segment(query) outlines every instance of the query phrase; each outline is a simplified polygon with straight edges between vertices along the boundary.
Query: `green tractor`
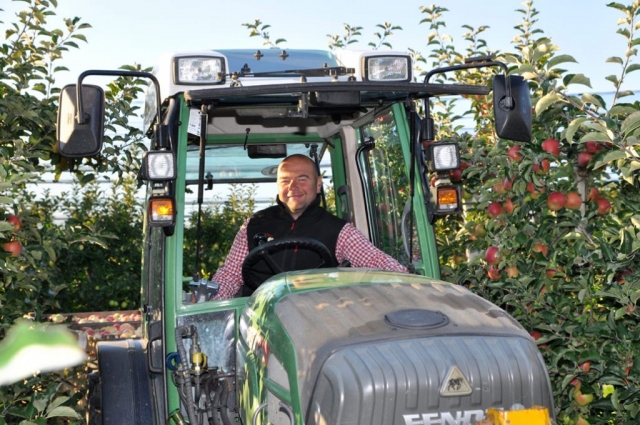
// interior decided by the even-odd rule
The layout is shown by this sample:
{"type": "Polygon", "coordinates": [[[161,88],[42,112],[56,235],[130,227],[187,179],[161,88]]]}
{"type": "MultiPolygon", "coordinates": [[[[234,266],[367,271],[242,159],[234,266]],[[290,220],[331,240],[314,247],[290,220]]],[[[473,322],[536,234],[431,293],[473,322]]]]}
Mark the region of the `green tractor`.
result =
{"type": "MultiPolygon", "coordinates": [[[[151,141],[139,174],[146,184],[142,289],[143,338],[100,342],[97,348],[97,371],[89,378],[89,424],[213,424],[336,425],[340,424],[455,425],[488,423],[502,414],[513,413],[512,423],[542,424],[554,418],[552,392],[544,362],[531,335],[506,312],[460,286],[441,281],[433,224],[438,217],[461,212],[461,190],[447,176],[460,165],[458,144],[437,140],[429,107],[431,97],[493,94],[496,134],[523,143],[531,140],[531,108],[527,84],[518,76],[507,76],[506,65],[484,56],[458,66],[434,69],[419,83],[412,74],[411,58],[404,53],[372,51],[268,50],[264,51],[236,50],[199,51],[167,54],[153,73],[117,71],[87,71],[61,92],[58,128],[59,152],[76,159],[97,155],[102,148],[105,97],[101,87],[82,83],[87,76],[128,76],[150,78],[143,123],[151,141]],[[324,179],[323,203],[362,232],[374,245],[404,265],[411,273],[355,268],[343,263],[339,267],[298,270],[278,266],[251,296],[210,301],[218,289],[217,283],[189,273],[184,260],[185,246],[201,246],[201,234],[194,241],[185,239],[185,221],[194,208],[200,218],[203,203],[210,202],[216,188],[253,184],[264,197],[273,197],[278,163],[291,154],[303,154],[315,162],[324,179]],[[430,81],[434,75],[482,66],[498,69],[491,86],[443,84],[430,81]],[[543,410],[545,420],[531,419],[543,410]]],[[[295,250],[302,241],[273,241],[253,249],[243,264],[243,276],[277,250],[295,250]]]]}

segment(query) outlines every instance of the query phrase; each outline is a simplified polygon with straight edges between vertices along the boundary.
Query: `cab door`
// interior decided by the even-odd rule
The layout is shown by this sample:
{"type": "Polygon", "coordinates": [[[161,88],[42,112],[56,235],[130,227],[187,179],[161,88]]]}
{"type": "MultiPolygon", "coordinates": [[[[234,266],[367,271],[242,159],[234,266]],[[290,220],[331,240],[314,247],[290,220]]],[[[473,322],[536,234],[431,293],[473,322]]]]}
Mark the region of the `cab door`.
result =
{"type": "Polygon", "coordinates": [[[410,269],[431,277],[439,278],[438,258],[433,229],[426,218],[425,205],[420,176],[420,166],[416,167],[415,195],[412,201],[409,176],[410,152],[409,128],[404,110],[400,104],[379,114],[371,121],[357,129],[358,141],[358,151],[356,155],[357,166],[360,177],[366,211],[370,240],[379,248],[395,258],[410,269]]]}

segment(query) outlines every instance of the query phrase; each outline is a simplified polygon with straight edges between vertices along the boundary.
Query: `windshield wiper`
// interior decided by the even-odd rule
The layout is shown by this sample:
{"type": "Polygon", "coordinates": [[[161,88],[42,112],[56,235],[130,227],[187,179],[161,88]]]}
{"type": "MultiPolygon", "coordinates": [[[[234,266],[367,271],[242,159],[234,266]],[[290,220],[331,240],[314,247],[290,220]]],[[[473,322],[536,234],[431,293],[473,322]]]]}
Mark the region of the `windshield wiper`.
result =
{"type": "Polygon", "coordinates": [[[275,77],[302,76],[311,77],[334,76],[343,76],[355,73],[354,68],[338,67],[324,67],[320,68],[299,70],[284,70],[280,71],[258,72],[255,73],[242,70],[236,75],[239,77],[275,77]]]}

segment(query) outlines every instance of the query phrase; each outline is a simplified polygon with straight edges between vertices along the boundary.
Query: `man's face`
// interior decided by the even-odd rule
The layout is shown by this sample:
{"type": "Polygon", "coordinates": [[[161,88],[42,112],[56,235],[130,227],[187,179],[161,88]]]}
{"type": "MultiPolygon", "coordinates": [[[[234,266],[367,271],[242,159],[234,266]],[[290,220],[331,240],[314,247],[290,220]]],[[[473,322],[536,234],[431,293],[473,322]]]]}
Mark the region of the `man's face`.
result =
{"type": "Polygon", "coordinates": [[[293,218],[297,219],[315,199],[320,192],[322,181],[318,178],[315,166],[312,161],[307,159],[294,157],[282,162],[279,166],[277,176],[278,194],[280,201],[286,205],[293,218]]]}

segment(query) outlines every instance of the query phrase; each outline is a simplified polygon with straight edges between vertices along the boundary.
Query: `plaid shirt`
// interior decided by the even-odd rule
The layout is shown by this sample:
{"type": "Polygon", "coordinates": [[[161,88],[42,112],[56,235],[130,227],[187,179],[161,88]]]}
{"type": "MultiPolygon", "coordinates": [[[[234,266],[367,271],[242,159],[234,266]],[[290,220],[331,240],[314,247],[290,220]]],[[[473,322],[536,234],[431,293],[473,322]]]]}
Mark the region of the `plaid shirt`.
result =
{"type": "MultiPolygon", "coordinates": [[[[396,260],[376,247],[358,230],[348,222],[341,230],[337,240],[335,256],[339,264],[348,259],[353,268],[367,268],[403,272],[408,270],[396,260]]],[[[219,268],[211,280],[220,285],[219,292],[213,299],[225,299],[232,298],[238,291],[243,283],[241,274],[242,264],[248,254],[247,227],[250,219],[247,219],[237,233],[232,246],[224,264],[219,268]]]]}

